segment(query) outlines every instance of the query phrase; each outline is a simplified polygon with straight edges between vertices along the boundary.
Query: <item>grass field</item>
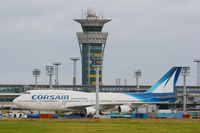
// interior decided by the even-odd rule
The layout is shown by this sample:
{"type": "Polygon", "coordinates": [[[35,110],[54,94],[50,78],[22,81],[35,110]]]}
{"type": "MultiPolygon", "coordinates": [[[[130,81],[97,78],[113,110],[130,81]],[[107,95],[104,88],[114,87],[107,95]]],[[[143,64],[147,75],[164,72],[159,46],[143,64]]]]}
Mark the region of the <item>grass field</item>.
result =
{"type": "Polygon", "coordinates": [[[137,119],[103,119],[99,120],[91,119],[76,120],[48,119],[42,119],[38,120],[0,120],[0,133],[200,133],[200,120],[192,119],[137,119]]]}

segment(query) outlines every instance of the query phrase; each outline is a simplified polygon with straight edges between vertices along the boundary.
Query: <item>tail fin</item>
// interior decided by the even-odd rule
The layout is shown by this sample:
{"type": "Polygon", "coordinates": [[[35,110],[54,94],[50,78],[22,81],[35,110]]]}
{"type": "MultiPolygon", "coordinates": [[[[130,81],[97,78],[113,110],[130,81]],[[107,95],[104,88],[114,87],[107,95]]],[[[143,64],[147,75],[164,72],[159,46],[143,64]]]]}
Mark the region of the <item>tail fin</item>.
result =
{"type": "Polygon", "coordinates": [[[150,88],[144,93],[173,93],[179,76],[182,69],[182,67],[172,67],[165,75],[150,88]]]}

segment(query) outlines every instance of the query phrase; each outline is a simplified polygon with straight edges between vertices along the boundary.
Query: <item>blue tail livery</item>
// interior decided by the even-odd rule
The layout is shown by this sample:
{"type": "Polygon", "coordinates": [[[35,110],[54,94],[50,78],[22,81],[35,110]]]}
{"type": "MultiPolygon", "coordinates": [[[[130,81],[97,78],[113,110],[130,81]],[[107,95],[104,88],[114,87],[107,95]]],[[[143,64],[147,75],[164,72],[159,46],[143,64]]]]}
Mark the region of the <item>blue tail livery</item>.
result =
{"type": "Polygon", "coordinates": [[[164,76],[153,85],[150,89],[145,92],[147,93],[173,93],[179,76],[182,69],[182,67],[172,67],[164,76]]]}

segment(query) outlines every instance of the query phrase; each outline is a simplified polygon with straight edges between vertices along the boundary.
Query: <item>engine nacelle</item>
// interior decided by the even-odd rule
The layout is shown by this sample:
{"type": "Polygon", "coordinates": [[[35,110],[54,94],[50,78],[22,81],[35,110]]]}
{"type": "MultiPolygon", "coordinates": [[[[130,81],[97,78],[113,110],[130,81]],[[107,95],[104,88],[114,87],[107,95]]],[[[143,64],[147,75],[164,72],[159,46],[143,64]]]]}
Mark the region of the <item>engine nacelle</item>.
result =
{"type": "Polygon", "coordinates": [[[131,112],[132,109],[128,106],[126,105],[120,105],[122,106],[118,106],[118,113],[127,113],[131,112]]]}
{"type": "Polygon", "coordinates": [[[96,113],[96,109],[92,107],[87,107],[86,109],[85,107],[84,113],[86,116],[90,115],[94,115],[96,113]]]}

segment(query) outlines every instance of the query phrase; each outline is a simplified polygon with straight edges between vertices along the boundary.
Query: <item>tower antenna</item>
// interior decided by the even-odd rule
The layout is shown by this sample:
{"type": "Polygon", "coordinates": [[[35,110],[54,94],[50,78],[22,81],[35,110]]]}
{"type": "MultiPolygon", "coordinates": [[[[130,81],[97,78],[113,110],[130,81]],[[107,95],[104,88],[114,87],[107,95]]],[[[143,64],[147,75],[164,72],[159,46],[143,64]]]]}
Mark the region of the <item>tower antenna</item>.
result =
{"type": "Polygon", "coordinates": [[[82,20],[84,16],[83,6],[82,8],[82,12],[81,16],[82,14],[82,20]]]}

